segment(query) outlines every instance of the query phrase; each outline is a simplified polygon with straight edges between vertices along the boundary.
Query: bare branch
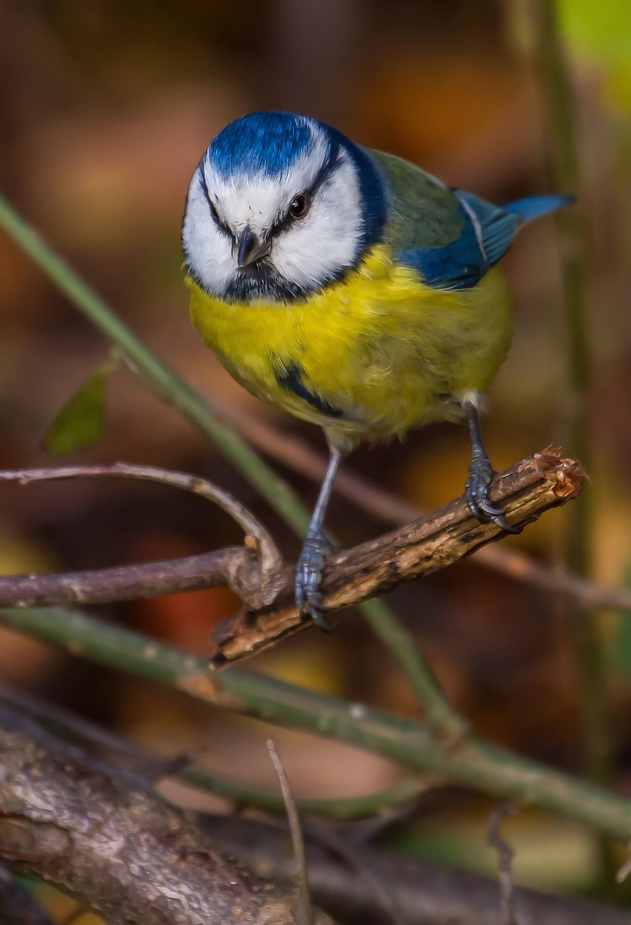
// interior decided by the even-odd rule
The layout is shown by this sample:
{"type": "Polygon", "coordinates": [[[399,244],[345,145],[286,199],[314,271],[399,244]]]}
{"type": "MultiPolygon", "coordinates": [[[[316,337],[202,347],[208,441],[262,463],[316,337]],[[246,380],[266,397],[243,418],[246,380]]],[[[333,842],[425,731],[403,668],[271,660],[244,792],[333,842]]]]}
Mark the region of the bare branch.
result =
{"type": "Polygon", "coordinates": [[[502,803],[491,815],[489,820],[487,841],[489,845],[496,849],[498,856],[498,878],[500,893],[500,911],[497,925],[517,925],[515,917],[515,903],[514,886],[512,876],[512,861],[514,854],[512,847],[504,840],[501,834],[501,823],[506,816],[515,815],[515,809],[506,803],[502,803]]]}
{"type": "MultiPolygon", "coordinates": [[[[340,859],[338,853],[313,840],[306,831],[311,888],[315,901],[341,920],[359,922],[367,921],[390,925],[376,893],[367,889],[365,875],[357,867],[362,863],[366,872],[377,871],[385,883],[404,921],[410,925],[496,925],[500,897],[497,881],[480,875],[367,846],[357,847],[355,864],[351,866],[340,859]]],[[[276,879],[289,880],[294,871],[288,835],[277,828],[249,819],[199,814],[199,825],[227,851],[247,864],[271,873],[276,879]]],[[[515,887],[515,904],[519,925],[629,925],[629,911],[528,889],[515,887]]]]}
{"type": "MultiPolygon", "coordinates": [[[[261,880],[217,849],[217,845],[149,789],[132,788],[130,778],[112,770],[53,737],[23,715],[0,704],[0,748],[2,752],[2,774],[0,782],[0,857],[15,868],[41,877],[78,897],[80,901],[99,913],[112,925],[127,925],[131,920],[141,925],[278,925],[296,925],[292,891],[261,880]]],[[[330,919],[318,911],[315,925],[331,925],[330,919]]]]}
{"type": "MultiPolygon", "coordinates": [[[[492,523],[480,524],[467,508],[466,499],[462,496],[427,516],[360,546],[331,555],[325,568],[322,585],[324,613],[332,613],[384,593],[399,584],[448,566],[501,535],[500,529],[492,523]]],[[[546,510],[564,503],[580,493],[584,472],[577,462],[561,458],[555,451],[547,450],[523,461],[495,478],[491,493],[492,501],[505,509],[507,522],[512,525],[524,525],[536,519],[546,510]]],[[[294,604],[292,584],[289,580],[271,606],[256,613],[246,612],[219,626],[213,635],[218,651],[212,663],[217,667],[254,654],[272,644],[279,638],[299,631],[310,625],[310,621],[302,620],[294,604]]]]}
{"type": "Polygon", "coordinates": [[[146,481],[167,485],[196,494],[216,504],[232,517],[255,542],[257,550],[261,557],[262,566],[265,573],[272,572],[282,567],[283,560],[270,534],[246,507],[229,493],[203,478],[189,474],[155,467],[136,465],[120,462],[110,466],[76,466],[6,471],[0,471],[0,481],[16,481],[23,485],[28,485],[32,482],[97,477],[114,477],[146,481]]]}
{"type": "MultiPolygon", "coordinates": [[[[69,467],[58,470],[37,470],[0,473],[0,479],[28,482],[40,479],[104,475],[147,479],[184,488],[225,504],[254,533],[266,565],[251,549],[236,547],[184,559],[86,572],[39,576],[0,576],[0,607],[47,606],[80,603],[84,604],[138,598],[227,584],[241,595],[247,610],[220,627],[215,636],[217,651],[214,667],[252,655],[286,635],[305,629],[312,623],[299,617],[293,598],[293,582],[290,570],[282,567],[280,557],[267,533],[242,506],[206,481],[185,474],[119,464],[112,467],[69,467]]],[[[329,614],[382,594],[399,584],[448,566],[501,535],[494,524],[481,524],[471,515],[463,496],[426,517],[356,547],[332,555],[323,575],[323,608],[329,614]]],[[[503,505],[509,524],[524,525],[579,494],[584,473],[579,465],[549,450],[524,460],[495,479],[492,491],[493,502],[503,505]]]]}
{"type": "MultiPolygon", "coordinates": [[[[603,586],[584,577],[554,569],[521,551],[506,546],[486,545],[475,551],[470,558],[478,564],[497,571],[515,580],[572,597],[585,607],[600,606],[631,610],[631,590],[603,586]]],[[[327,457],[296,436],[281,432],[265,422],[234,410],[213,405],[214,413],[232,426],[251,443],[271,458],[306,477],[318,482],[322,480],[327,466],[327,457]]],[[[402,525],[424,516],[425,512],[412,502],[391,492],[343,465],[339,471],[332,491],[384,523],[402,525]]]]}
{"type": "Polygon", "coordinates": [[[277,775],[286,810],[296,863],[299,883],[297,902],[297,925],[312,925],[312,915],[307,864],[304,841],[296,804],[287,775],[273,740],[269,738],[267,745],[274,768],[277,775]]]}
{"type": "Polygon", "coordinates": [[[238,547],[206,555],[144,565],[49,576],[13,576],[0,582],[0,606],[29,606],[80,603],[101,603],[211,587],[227,583],[252,606],[257,607],[272,601],[280,584],[284,566],[282,557],[269,533],[247,508],[229,493],[203,478],[186,473],[119,462],[111,466],[75,466],[9,471],[0,471],[0,481],[16,481],[23,485],[44,481],[102,477],[114,477],[154,482],[194,493],[216,504],[236,520],[246,533],[245,546],[256,550],[257,557],[238,547]]]}
{"type": "Polygon", "coordinates": [[[363,848],[359,848],[354,844],[334,830],[315,823],[307,819],[304,826],[306,835],[314,842],[323,846],[342,860],[363,879],[365,890],[373,895],[376,901],[375,906],[384,912],[390,925],[406,925],[406,921],[402,916],[395,899],[384,880],[378,867],[372,867],[366,852],[363,848]]]}

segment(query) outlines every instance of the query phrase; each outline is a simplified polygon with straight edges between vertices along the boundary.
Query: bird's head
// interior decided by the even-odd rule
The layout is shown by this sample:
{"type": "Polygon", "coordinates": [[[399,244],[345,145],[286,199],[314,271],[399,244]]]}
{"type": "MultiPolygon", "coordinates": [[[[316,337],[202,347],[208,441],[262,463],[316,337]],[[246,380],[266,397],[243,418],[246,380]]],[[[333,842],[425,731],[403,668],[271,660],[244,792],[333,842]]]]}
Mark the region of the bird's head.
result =
{"type": "Polygon", "coordinates": [[[368,154],[336,130],[308,117],[286,113],[266,112],[247,115],[227,126],[214,138],[195,171],[188,192],[182,237],[187,269],[199,285],[214,296],[232,301],[259,299],[286,301],[303,298],[341,277],[359,262],[368,248],[381,239],[385,220],[384,188],[378,169],[368,154]]]}

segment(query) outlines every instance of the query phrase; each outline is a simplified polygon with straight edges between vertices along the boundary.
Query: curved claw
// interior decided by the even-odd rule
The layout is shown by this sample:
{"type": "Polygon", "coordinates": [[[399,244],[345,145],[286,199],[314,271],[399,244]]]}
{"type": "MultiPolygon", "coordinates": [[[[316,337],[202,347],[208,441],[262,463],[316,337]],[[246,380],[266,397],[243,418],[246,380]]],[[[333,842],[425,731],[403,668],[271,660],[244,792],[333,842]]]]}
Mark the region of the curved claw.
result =
{"type": "Polygon", "coordinates": [[[523,527],[515,527],[507,524],[505,520],[505,512],[486,501],[488,500],[483,499],[477,503],[477,507],[484,513],[486,520],[492,522],[506,532],[510,534],[516,535],[522,532],[523,527]]]}
{"type": "Polygon", "coordinates": [[[332,633],[337,627],[337,620],[330,623],[327,622],[320,608],[312,604],[310,608],[309,612],[314,623],[320,630],[326,633],[332,633]]]}
{"type": "Polygon", "coordinates": [[[508,525],[505,519],[505,512],[491,503],[488,497],[488,491],[494,473],[486,460],[477,461],[477,465],[470,470],[470,476],[467,482],[465,489],[468,506],[474,516],[482,523],[492,522],[505,532],[514,535],[521,533],[523,528],[508,525]]]}

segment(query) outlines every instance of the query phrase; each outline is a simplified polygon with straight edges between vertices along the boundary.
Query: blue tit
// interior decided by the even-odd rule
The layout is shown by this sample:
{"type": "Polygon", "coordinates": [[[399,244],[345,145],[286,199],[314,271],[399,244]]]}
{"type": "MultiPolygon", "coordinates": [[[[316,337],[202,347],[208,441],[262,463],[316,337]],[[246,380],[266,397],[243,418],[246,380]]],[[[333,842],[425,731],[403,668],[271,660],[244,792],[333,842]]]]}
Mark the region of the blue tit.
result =
{"type": "Polygon", "coordinates": [[[256,396],[323,428],[330,448],[330,461],[296,567],[296,600],[300,612],[325,629],[318,587],[329,546],[323,531],[326,510],[339,461],[361,441],[388,438],[430,421],[466,419],[473,444],[465,495],[472,513],[481,521],[492,521],[508,532],[513,532],[488,496],[493,471],[481,440],[478,419],[479,400],[508,354],[512,334],[510,302],[502,274],[496,266],[522,225],[567,203],[574,197],[539,194],[499,208],[468,192],[452,189],[421,169],[392,155],[360,147],[334,128],[306,116],[277,112],[249,114],[226,126],[211,143],[194,172],[188,192],[182,234],[191,318],[206,344],[235,379],[256,396]]]}

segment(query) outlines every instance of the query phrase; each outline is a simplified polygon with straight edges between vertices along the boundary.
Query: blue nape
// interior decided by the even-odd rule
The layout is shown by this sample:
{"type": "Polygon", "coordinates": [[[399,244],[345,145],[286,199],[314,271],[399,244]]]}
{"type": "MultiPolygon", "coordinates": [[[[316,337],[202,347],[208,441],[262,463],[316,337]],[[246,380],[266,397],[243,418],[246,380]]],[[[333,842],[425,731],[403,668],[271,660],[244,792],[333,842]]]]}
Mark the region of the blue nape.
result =
{"type": "Polygon", "coordinates": [[[397,256],[402,262],[419,270],[426,285],[441,289],[464,289],[473,287],[488,270],[494,264],[505,254],[517,231],[523,224],[574,201],[574,196],[546,195],[529,197],[501,207],[495,206],[469,193],[454,191],[457,202],[456,207],[463,223],[462,230],[459,238],[442,248],[423,248],[399,252],[397,256]]]}
{"type": "Polygon", "coordinates": [[[300,155],[311,140],[311,133],[306,119],[295,114],[270,111],[246,115],[225,127],[211,142],[207,154],[209,161],[222,176],[227,177],[236,174],[252,175],[262,173],[272,177],[278,176],[300,155]]]}

